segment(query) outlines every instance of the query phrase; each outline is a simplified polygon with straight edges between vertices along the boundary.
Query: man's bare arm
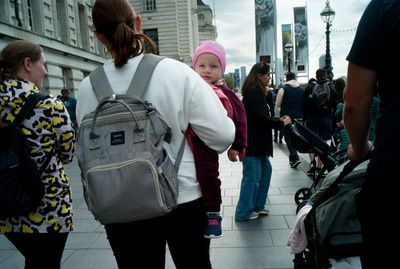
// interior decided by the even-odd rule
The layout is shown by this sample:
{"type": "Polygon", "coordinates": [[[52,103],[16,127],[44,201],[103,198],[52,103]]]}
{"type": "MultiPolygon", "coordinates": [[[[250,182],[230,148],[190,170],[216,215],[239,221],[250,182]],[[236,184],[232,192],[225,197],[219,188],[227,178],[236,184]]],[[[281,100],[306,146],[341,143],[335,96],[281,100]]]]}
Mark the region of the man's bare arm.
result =
{"type": "Polygon", "coordinates": [[[349,136],[351,144],[348,152],[349,154],[349,158],[355,160],[365,157],[371,149],[373,145],[368,141],[368,136],[370,120],[370,108],[374,92],[376,88],[376,72],[357,65],[350,62],[348,68],[348,77],[347,86],[344,92],[344,124],[349,136]]]}

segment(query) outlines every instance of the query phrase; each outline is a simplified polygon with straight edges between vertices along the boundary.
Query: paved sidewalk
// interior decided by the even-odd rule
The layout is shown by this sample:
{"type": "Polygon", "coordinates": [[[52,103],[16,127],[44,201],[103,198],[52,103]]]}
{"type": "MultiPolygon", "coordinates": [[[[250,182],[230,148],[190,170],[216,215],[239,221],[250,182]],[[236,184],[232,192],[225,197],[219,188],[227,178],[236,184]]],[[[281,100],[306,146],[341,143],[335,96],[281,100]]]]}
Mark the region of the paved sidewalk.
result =
{"type": "MultiPolygon", "coordinates": [[[[271,210],[271,215],[247,222],[234,222],[234,213],[240,190],[241,173],[242,167],[241,163],[233,163],[228,160],[225,153],[220,155],[220,171],[222,183],[223,209],[223,238],[211,240],[211,258],[214,269],[286,269],[293,268],[293,256],[289,253],[289,249],[286,245],[288,235],[294,223],[296,207],[293,196],[299,188],[311,185],[311,181],[301,168],[307,165],[305,161],[298,169],[289,168],[285,144],[274,144],[274,158],[271,159],[273,170],[271,186],[267,203],[267,208],[271,210]]],[[[67,174],[70,179],[73,193],[75,230],[69,236],[63,256],[62,269],[113,269],[117,267],[103,228],[99,223],[95,221],[87,208],[83,198],[80,177],[80,172],[75,160],[73,163],[66,166],[67,174]]],[[[7,240],[4,236],[0,236],[0,269],[18,269],[23,268],[23,258],[7,240]]],[[[171,259],[168,254],[166,269],[171,269],[175,268],[171,259]]]]}

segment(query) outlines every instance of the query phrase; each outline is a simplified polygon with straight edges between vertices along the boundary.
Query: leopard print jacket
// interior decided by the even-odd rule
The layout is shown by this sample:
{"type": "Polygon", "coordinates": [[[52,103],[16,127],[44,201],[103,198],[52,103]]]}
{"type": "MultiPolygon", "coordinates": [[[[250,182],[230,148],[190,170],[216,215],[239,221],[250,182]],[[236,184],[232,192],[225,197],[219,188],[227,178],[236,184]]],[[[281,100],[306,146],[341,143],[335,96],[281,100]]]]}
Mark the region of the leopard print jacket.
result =
{"type": "MultiPolygon", "coordinates": [[[[42,174],[42,178],[45,188],[45,194],[38,209],[24,216],[3,218],[0,217],[0,234],[12,232],[23,233],[62,233],[71,231],[73,228],[72,215],[72,205],[70,184],[64,169],[63,164],[71,162],[74,155],[75,147],[75,134],[67,111],[62,102],[56,98],[52,97],[48,97],[37,104],[34,110],[34,116],[23,121],[23,131],[27,138],[33,145],[29,155],[35,160],[39,168],[45,162],[46,158],[52,158],[42,174]]],[[[39,93],[38,88],[31,82],[24,80],[6,80],[0,83],[0,120],[6,124],[12,123],[28,96],[34,92],[39,93]]]]}

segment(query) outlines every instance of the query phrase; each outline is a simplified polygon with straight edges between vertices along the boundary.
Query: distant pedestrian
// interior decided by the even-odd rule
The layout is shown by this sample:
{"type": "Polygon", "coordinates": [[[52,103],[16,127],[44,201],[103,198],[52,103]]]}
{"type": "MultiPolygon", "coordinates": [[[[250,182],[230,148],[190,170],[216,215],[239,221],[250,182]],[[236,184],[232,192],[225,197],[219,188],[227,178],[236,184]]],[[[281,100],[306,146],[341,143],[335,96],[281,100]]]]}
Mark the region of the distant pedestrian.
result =
{"type": "Polygon", "coordinates": [[[372,101],[370,111],[370,124],[369,135],[369,139],[373,145],[375,143],[376,135],[376,121],[380,114],[379,109],[380,100],[376,91],[375,92],[372,101]]]}
{"type": "MultiPolygon", "coordinates": [[[[21,129],[30,147],[28,154],[42,171],[41,178],[44,188],[44,195],[37,209],[24,215],[9,217],[0,217],[0,234],[4,234],[7,238],[19,251],[25,257],[25,268],[59,269],[65,245],[69,232],[73,230],[71,192],[69,180],[64,169],[64,164],[71,162],[74,155],[75,134],[64,105],[56,98],[48,96],[37,104],[30,116],[21,122],[21,129]]],[[[0,128],[12,124],[21,111],[21,107],[25,105],[27,98],[33,94],[38,94],[47,73],[45,60],[42,48],[38,45],[26,40],[11,41],[1,52],[0,57],[0,128]]]]}
{"type": "MultiPolygon", "coordinates": [[[[316,80],[308,84],[308,86],[303,95],[303,116],[306,126],[318,135],[323,140],[329,143],[332,138],[333,130],[332,131],[333,121],[333,116],[336,110],[337,100],[337,94],[332,84],[328,79],[327,71],[324,69],[318,69],[316,72],[316,80]]],[[[318,174],[322,167],[323,163],[313,152],[310,156],[310,166],[307,172],[308,176],[312,176],[318,174]]]]}
{"type": "MultiPolygon", "coordinates": [[[[226,55],[224,47],[215,41],[203,41],[197,48],[193,56],[192,66],[195,71],[206,81],[212,86],[215,92],[220,99],[235,124],[236,130],[234,142],[228,151],[228,158],[232,161],[243,160],[246,146],[247,146],[247,127],[245,110],[243,104],[233,91],[225,86],[223,82],[223,77],[226,64],[226,55]]],[[[192,149],[195,161],[197,178],[203,193],[203,199],[207,213],[207,222],[204,236],[207,238],[217,238],[222,236],[220,206],[222,202],[219,174],[218,152],[209,148],[195,133],[190,127],[186,133],[192,149]]]]}
{"type": "MultiPolygon", "coordinates": [[[[335,88],[338,94],[338,103],[335,115],[337,129],[336,132],[338,133],[339,141],[339,145],[338,150],[346,150],[350,144],[350,140],[348,136],[347,132],[344,126],[343,116],[343,112],[344,104],[343,95],[345,87],[345,82],[343,78],[338,78],[335,82],[335,88]]],[[[376,90],[375,92],[372,101],[370,109],[370,125],[368,137],[373,145],[375,141],[375,137],[376,121],[379,114],[379,105],[380,101],[377,95],[376,90]]]]}
{"type": "Polygon", "coordinates": [[[235,221],[244,221],[257,219],[261,215],[268,215],[269,211],[265,206],[270,184],[272,172],[272,167],[268,157],[273,157],[273,151],[272,130],[279,127],[284,124],[278,119],[271,116],[273,110],[272,95],[269,91],[268,85],[270,80],[270,66],[264,63],[258,63],[253,66],[242,87],[243,101],[246,111],[248,131],[248,145],[243,163],[243,176],[241,184],[240,194],[235,213],[235,221]]]}
{"type": "Polygon", "coordinates": [[[68,112],[71,120],[73,124],[75,129],[79,128],[78,127],[76,116],[76,111],[77,101],[75,97],[71,96],[70,97],[70,92],[67,88],[63,88],[61,91],[61,97],[60,99],[64,104],[67,109],[68,112]]]}
{"type": "MultiPolygon", "coordinates": [[[[302,121],[303,115],[303,95],[304,91],[299,85],[296,79],[296,75],[292,72],[286,73],[286,83],[283,87],[279,89],[276,102],[276,106],[280,112],[281,115],[285,115],[289,116],[293,120],[298,120],[302,121]]],[[[289,126],[285,126],[283,129],[285,141],[289,152],[289,164],[292,168],[296,168],[301,162],[296,149],[293,143],[292,138],[292,133],[289,126]]]]}
{"type": "Polygon", "coordinates": [[[379,110],[379,116],[376,121],[376,138],[362,189],[357,198],[357,212],[359,216],[362,231],[364,251],[361,256],[362,269],[389,268],[395,268],[398,263],[398,249],[393,246],[393,242],[398,242],[399,237],[392,218],[397,216],[399,205],[399,188],[398,190],[400,155],[400,93],[399,80],[397,76],[400,72],[400,55],[395,53],[398,49],[398,43],[393,41],[393,37],[400,36],[400,1],[386,0],[371,0],[362,16],[358,26],[355,38],[347,58],[349,62],[348,69],[348,82],[344,97],[344,123],[349,136],[351,145],[348,150],[350,160],[361,160],[370,154],[372,144],[368,138],[370,127],[370,111],[375,91],[379,96],[380,101],[379,110]]]}
{"type": "MultiPolygon", "coordinates": [[[[273,141],[276,143],[282,144],[284,135],[283,132],[283,125],[281,128],[273,129],[274,137],[273,141]]],[[[276,101],[278,93],[278,92],[281,87],[274,89],[271,91],[273,98],[273,105],[275,106],[274,111],[274,117],[279,117],[280,115],[280,108],[279,110],[276,106],[276,101]]],[[[284,85],[279,85],[282,86],[284,85]]]]}
{"type": "Polygon", "coordinates": [[[334,136],[338,141],[337,150],[346,150],[350,144],[350,141],[346,130],[344,126],[343,117],[343,105],[344,107],[343,100],[343,95],[346,84],[345,80],[343,78],[339,78],[334,81],[334,86],[337,92],[338,96],[338,102],[336,110],[334,120],[335,118],[335,124],[336,126],[334,132],[334,136]]]}

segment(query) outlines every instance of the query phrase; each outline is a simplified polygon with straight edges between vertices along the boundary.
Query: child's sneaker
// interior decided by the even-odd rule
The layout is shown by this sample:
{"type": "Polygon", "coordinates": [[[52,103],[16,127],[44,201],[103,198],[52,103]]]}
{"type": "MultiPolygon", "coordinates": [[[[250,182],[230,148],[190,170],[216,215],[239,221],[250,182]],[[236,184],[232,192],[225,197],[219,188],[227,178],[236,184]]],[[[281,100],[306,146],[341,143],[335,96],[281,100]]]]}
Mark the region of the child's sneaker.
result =
{"type": "Polygon", "coordinates": [[[218,212],[207,212],[207,224],[205,232],[204,237],[209,239],[218,238],[222,237],[222,231],[221,224],[222,218],[219,214],[218,212]]]}

